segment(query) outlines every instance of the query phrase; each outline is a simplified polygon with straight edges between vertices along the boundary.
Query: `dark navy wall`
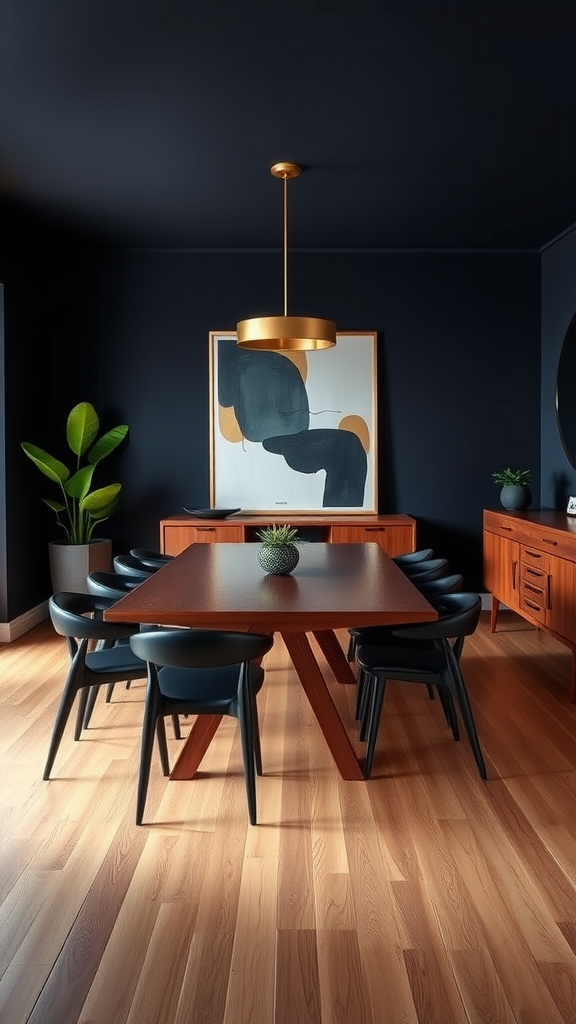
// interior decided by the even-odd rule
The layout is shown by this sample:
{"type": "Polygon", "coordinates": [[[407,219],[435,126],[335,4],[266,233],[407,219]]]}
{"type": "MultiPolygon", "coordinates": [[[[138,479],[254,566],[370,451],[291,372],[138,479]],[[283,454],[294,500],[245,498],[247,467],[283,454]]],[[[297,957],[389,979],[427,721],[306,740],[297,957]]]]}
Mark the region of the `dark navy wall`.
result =
{"type": "MultiPolygon", "coordinates": [[[[99,534],[111,536],[118,551],[133,545],[158,546],[158,520],[188,505],[207,505],[209,488],[208,331],[233,329],[238,318],[282,311],[282,258],[280,253],[245,254],[166,252],[104,253],[97,258],[71,248],[58,258],[34,250],[34,258],[0,260],[0,276],[5,285],[6,407],[5,423],[8,620],[20,615],[49,595],[46,542],[56,535],[51,514],[39,502],[50,486],[20,452],[19,440],[61,443],[67,412],[78,400],[94,401],[106,427],[125,421],[131,426],[128,444],[100,468],[102,483],[120,479],[124,486],[122,507],[99,534]]],[[[539,494],[540,428],[540,263],[538,254],[326,253],[290,254],[290,312],[334,318],[339,329],[378,331],[379,468],[380,512],[407,512],[418,519],[418,543],[431,545],[465,575],[467,587],[482,590],[482,508],[498,506],[498,491],[491,478],[492,470],[508,464],[534,467],[539,494]]]]}
{"type": "MultiPolygon", "coordinates": [[[[418,518],[418,542],[431,544],[465,574],[469,587],[482,588],[481,544],[482,508],[498,505],[498,492],[490,477],[493,470],[508,464],[533,467],[539,491],[540,300],[538,255],[294,253],[290,259],[290,312],[332,317],[340,330],[377,330],[379,339],[379,452],[380,512],[406,512],[418,518]]],[[[282,311],[281,256],[274,254],[132,252],[108,258],[99,281],[98,321],[102,400],[131,425],[130,441],[121,466],[126,490],[121,512],[107,525],[117,547],[158,545],[158,519],[181,510],[182,505],[205,506],[209,498],[208,331],[232,329],[241,317],[282,311]]]]}
{"type": "MultiPolygon", "coordinates": [[[[558,431],[556,412],[556,373],[563,340],[570,321],[576,310],[576,225],[569,233],[546,249],[542,255],[542,365],[541,418],[542,422],[541,503],[543,507],[566,508],[568,495],[576,495],[576,470],[567,459],[558,431]]],[[[575,407],[576,403],[576,380],[573,386],[575,407]]]]}

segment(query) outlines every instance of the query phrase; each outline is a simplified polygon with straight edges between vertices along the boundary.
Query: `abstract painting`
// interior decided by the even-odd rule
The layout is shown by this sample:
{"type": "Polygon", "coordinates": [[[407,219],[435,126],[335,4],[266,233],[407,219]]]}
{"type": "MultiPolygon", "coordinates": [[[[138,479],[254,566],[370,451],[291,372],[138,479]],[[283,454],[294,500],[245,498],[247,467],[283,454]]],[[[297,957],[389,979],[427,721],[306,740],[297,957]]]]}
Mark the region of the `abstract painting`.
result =
{"type": "Polygon", "coordinates": [[[210,499],[212,507],[238,507],[247,512],[377,512],[377,467],[376,332],[338,332],[335,348],[308,352],[281,352],[243,349],[237,346],[235,332],[210,332],[210,499]]]}

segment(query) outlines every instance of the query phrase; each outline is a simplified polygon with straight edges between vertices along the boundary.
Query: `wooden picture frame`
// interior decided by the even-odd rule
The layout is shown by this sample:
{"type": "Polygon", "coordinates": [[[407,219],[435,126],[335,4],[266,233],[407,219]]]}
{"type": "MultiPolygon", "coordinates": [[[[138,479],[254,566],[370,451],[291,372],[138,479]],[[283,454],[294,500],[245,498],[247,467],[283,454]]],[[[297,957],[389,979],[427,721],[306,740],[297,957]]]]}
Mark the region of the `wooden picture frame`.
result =
{"type": "Polygon", "coordinates": [[[211,331],[209,337],[210,395],[210,500],[212,508],[241,508],[244,512],[289,513],[377,513],[377,332],[338,332],[336,346],[330,349],[310,352],[278,352],[242,349],[237,346],[235,331],[211,331]]]}

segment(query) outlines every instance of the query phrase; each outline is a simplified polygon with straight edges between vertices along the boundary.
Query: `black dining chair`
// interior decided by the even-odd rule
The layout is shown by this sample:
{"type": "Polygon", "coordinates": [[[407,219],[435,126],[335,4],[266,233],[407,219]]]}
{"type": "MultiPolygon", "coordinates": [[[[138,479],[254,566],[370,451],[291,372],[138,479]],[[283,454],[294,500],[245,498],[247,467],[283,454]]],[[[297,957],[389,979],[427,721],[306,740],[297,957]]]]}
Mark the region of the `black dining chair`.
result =
{"type": "Polygon", "coordinates": [[[162,567],[175,557],[172,555],[154,551],[140,547],[133,547],[129,552],[131,557],[135,558],[146,568],[155,570],[162,567]]]}
{"type": "Polygon", "coordinates": [[[86,578],[86,584],[89,593],[95,596],[99,596],[112,598],[116,601],[142,583],[145,577],[116,572],[100,571],[89,572],[86,578]]]}
{"type": "MultiPolygon", "coordinates": [[[[113,603],[128,593],[143,582],[143,577],[126,575],[121,573],[95,571],[88,574],[86,578],[87,589],[90,594],[110,599],[113,603]]],[[[98,645],[101,648],[112,646],[116,644],[127,644],[129,640],[129,635],[116,640],[108,639],[101,640],[98,645]]],[[[172,721],[175,739],[181,739],[181,730],[178,716],[174,714],[172,721]]],[[[106,691],[106,703],[111,703],[116,681],[109,681],[106,691]]],[[[140,623],[139,631],[162,628],[156,625],[140,623]]],[[[126,682],[126,689],[130,688],[130,678],[126,682]]]]}
{"type": "Polygon", "coordinates": [[[74,740],[79,741],[82,729],[88,726],[100,685],[146,678],[146,664],[128,646],[113,643],[138,631],[139,624],[122,624],[103,621],[101,614],[115,603],[113,599],[71,592],[59,592],[49,598],[48,607],[51,620],[56,632],[66,638],[70,660],[68,673],[54,725],[43,776],[44,781],[48,779],[76,696],[78,700],[74,740]],[[112,646],[91,650],[89,644],[104,640],[113,642],[112,646]]]}
{"type": "Polygon", "coordinates": [[[139,559],[130,554],[114,555],[113,562],[113,568],[115,572],[126,575],[139,577],[144,580],[154,574],[161,566],[152,567],[144,565],[139,559]]]}
{"type": "Polygon", "coordinates": [[[255,773],[262,774],[262,765],[256,701],[256,695],[264,683],[264,671],[258,663],[273,646],[273,636],[215,630],[176,629],[163,632],[141,632],[130,637],[130,645],[135,655],[147,662],[147,686],[142,736],[137,800],[136,823],[141,825],[145,808],[154,738],[156,734],[163,774],[170,775],[164,717],[178,715],[228,715],[239,719],[250,824],[257,823],[255,773]]]}
{"type": "Polygon", "coordinates": [[[479,594],[461,592],[443,595],[433,601],[440,615],[437,621],[414,623],[392,628],[394,642],[384,645],[359,644],[356,657],[363,674],[364,699],[361,714],[361,738],[365,738],[367,744],[364,765],[364,777],[369,778],[371,773],[387,680],[423,683],[437,688],[445,715],[452,728],[454,739],[460,738],[453,704],[458,706],[481,778],[487,779],[486,768],[460,663],[465,638],[473,634],[478,624],[481,611],[481,600],[479,594]]]}
{"type": "Polygon", "coordinates": [[[408,563],[399,567],[402,571],[415,585],[432,580],[434,580],[449,573],[449,563],[446,558],[436,557],[438,558],[427,559],[411,564],[408,563]]]}
{"type": "Polygon", "coordinates": [[[399,567],[410,566],[424,560],[428,560],[434,557],[433,548],[423,548],[412,552],[403,553],[392,557],[392,559],[399,567]]]}
{"type": "MultiPolygon", "coordinates": [[[[360,642],[374,644],[386,642],[386,637],[390,636],[393,627],[384,625],[375,625],[367,627],[352,627],[348,629],[349,638],[347,652],[347,661],[354,662],[356,649],[360,642]]],[[[464,577],[460,574],[450,574],[421,582],[415,580],[411,581],[426,598],[431,600],[444,594],[456,592],[462,589],[464,577]]]]}

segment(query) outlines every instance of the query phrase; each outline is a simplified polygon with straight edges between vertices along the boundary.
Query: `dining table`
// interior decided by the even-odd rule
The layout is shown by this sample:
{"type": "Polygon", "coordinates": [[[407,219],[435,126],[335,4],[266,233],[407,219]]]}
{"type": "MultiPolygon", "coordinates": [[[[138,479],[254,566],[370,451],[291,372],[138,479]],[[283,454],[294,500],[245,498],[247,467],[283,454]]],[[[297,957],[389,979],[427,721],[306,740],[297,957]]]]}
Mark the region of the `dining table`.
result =
{"type": "MultiPolygon", "coordinates": [[[[438,618],[438,613],[378,543],[300,543],[298,566],[288,575],[268,575],[260,566],[257,555],[260,546],[257,542],[192,544],[107,609],[104,618],[110,621],[280,634],[342,778],[363,782],[362,768],[310,642],[311,634],[339,684],[355,684],[355,674],[335,631],[351,627],[433,621],[438,618]]],[[[169,776],[173,779],[192,779],[223,716],[201,715],[196,718],[169,776]]]]}

